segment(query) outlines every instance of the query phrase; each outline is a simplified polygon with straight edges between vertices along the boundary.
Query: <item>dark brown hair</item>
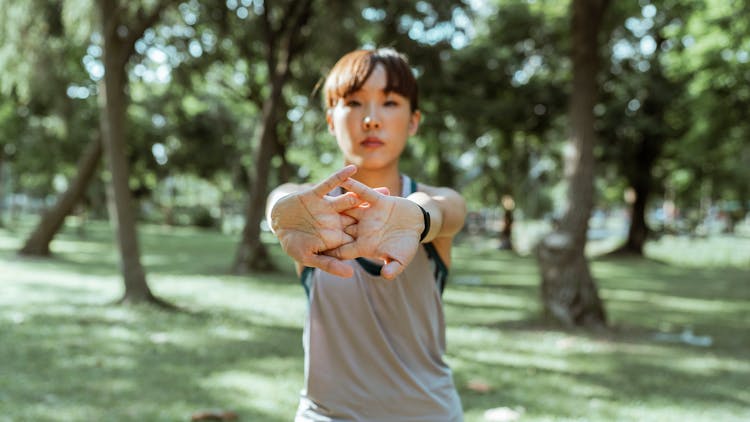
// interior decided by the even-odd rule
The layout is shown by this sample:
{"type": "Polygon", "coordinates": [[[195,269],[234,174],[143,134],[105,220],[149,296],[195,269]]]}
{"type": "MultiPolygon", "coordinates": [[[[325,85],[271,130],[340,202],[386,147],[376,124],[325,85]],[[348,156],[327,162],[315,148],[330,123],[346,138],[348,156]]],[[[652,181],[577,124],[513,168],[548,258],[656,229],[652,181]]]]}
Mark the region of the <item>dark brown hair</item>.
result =
{"type": "Polygon", "coordinates": [[[340,99],[355,92],[361,88],[378,64],[383,65],[387,77],[385,92],[395,92],[410,100],[411,111],[418,110],[418,89],[416,80],[405,56],[390,48],[382,48],[374,50],[355,50],[345,55],[336,63],[327,76],[324,87],[325,104],[329,108],[333,108],[340,99]]]}

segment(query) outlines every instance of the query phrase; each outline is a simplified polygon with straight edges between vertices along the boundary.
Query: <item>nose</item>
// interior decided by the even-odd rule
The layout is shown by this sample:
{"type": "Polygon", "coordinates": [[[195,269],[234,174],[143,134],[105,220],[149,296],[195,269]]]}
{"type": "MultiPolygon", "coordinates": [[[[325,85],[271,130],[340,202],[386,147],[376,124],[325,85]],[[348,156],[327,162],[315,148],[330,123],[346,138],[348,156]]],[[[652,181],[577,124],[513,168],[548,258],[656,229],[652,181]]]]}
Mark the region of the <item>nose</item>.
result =
{"type": "Polygon", "coordinates": [[[364,130],[373,130],[378,129],[382,126],[379,120],[370,115],[368,115],[364,117],[363,122],[363,126],[364,130]]]}

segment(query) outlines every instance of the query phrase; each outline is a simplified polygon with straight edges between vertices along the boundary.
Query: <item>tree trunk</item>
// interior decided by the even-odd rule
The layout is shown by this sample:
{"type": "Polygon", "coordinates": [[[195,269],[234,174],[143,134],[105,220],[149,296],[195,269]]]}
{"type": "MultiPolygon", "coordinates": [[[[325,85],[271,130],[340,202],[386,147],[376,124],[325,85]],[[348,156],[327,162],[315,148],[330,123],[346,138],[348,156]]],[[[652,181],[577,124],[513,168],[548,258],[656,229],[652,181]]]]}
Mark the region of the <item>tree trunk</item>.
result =
{"type": "Polygon", "coordinates": [[[635,194],[635,200],[631,207],[631,215],[630,226],[628,232],[628,237],[621,250],[629,254],[634,254],[639,256],[643,256],[643,249],[648,236],[649,230],[645,220],[646,207],[648,199],[650,195],[650,186],[647,184],[638,184],[641,186],[633,186],[635,194]]]}
{"type": "Polygon", "coordinates": [[[597,292],[597,287],[592,277],[584,253],[589,218],[593,203],[593,169],[594,165],[593,150],[595,140],[593,108],[597,98],[597,87],[599,32],[607,0],[572,0],[572,43],[573,85],[570,108],[571,124],[571,150],[565,161],[566,180],[568,184],[567,208],[557,230],[543,238],[539,245],[537,252],[542,278],[541,293],[545,315],[567,326],[603,326],[606,322],[605,310],[597,292]]]}
{"type": "Polygon", "coordinates": [[[512,234],[513,224],[514,220],[513,209],[507,208],[504,207],[503,220],[503,226],[499,236],[500,243],[499,244],[499,250],[514,250],[512,239],[512,234]]]}
{"type": "Polygon", "coordinates": [[[455,169],[450,160],[446,157],[447,153],[445,150],[444,143],[440,142],[436,142],[436,153],[438,162],[437,175],[437,182],[438,186],[455,186],[456,173],[455,169]]]}
{"type": "Polygon", "coordinates": [[[3,148],[0,148],[0,228],[5,228],[4,221],[4,198],[5,193],[4,188],[4,183],[5,183],[3,171],[4,167],[4,153],[3,148]]]}
{"type": "MultiPolygon", "coordinates": [[[[295,174],[296,170],[294,166],[288,161],[287,154],[287,148],[293,137],[293,126],[288,124],[283,140],[278,138],[275,147],[273,154],[281,159],[281,164],[278,170],[278,183],[279,185],[290,181],[295,174]]],[[[285,109],[289,107],[285,105],[285,109]]]]}
{"type": "Polygon", "coordinates": [[[280,78],[274,78],[272,85],[272,91],[263,108],[263,118],[259,129],[260,133],[260,143],[254,160],[255,172],[255,177],[250,186],[245,216],[246,222],[231,271],[236,274],[243,274],[253,271],[269,271],[275,268],[268,252],[260,237],[260,224],[264,215],[266,196],[268,192],[268,177],[271,159],[277,143],[276,123],[282,88],[280,78]]]}
{"type": "Polygon", "coordinates": [[[37,256],[50,256],[50,243],[63,225],[66,218],[80,201],[96,170],[102,155],[102,139],[97,137],[89,142],[82,154],[77,167],[77,174],[66,191],[61,196],[53,208],[45,213],[34,231],[29,237],[18,253],[22,255],[37,256]]]}
{"type": "Polygon", "coordinates": [[[647,204],[652,191],[653,179],[651,175],[653,167],[660,153],[662,140],[650,134],[645,134],[639,145],[632,164],[636,167],[628,172],[628,180],[635,193],[635,197],[630,209],[630,225],[626,242],[612,253],[643,256],[643,249],[649,233],[645,218],[647,204]]]}
{"type": "Polygon", "coordinates": [[[643,249],[649,233],[649,229],[645,221],[646,208],[652,189],[653,180],[651,172],[657,157],[656,153],[647,144],[653,141],[647,134],[641,141],[634,156],[629,158],[630,168],[626,170],[626,178],[634,193],[634,198],[630,207],[630,224],[627,238],[624,244],[613,251],[609,255],[615,256],[624,255],[630,255],[643,256],[643,249]]]}
{"type": "MultiPolygon", "coordinates": [[[[737,196],[739,203],[739,211],[736,213],[732,213],[732,218],[736,218],[735,222],[739,222],[747,217],[748,213],[750,213],[750,207],[747,205],[750,204],[750,189],[747,184],[741,184],[736,187],[737,191],[737,196]]],[[[743,156],[746,157],[750,156],[750,148],[746,145],[744,148],[743,156]]],[[[744,163],[749,161],[744,159],[744,163]]],[[[734,226],[732,229],[734,230],[734,226]]]]}
{"type": "Polygon", "coordinates": [[[503,209],[503,227],[499,236],[499,249],[512,251],[514,248],[512,241],[512,233],[514,217],[513,210],[515,208],[514,197],[514,187],[516,184],[516,173],[515,171],[516,161],[513,136],[513,130],[508,129],[503,131],[503,135],[497,144],[497,152],[500,159],[503,183],[502,193],[500,195],[500,204],[503,209]]]}
{"type": "Polygon", "coordinates": [[[263,22],[267,48],[266,61],[272,91],[263,104],[262,122],[259,128],[260,140],[254,163],[255,167],[254,178],[249,188],[249,196],[245,215],[246,221],[232,267],[232,273],[243,274],[254,270],[269,271],[275,268],[268,252],[260,237],[260,223],[264,216],[266,196],[268,192],[268,179],[271,159],[278,148],[277,117],[283,115],[280,111],[283,105],[282,91],[290,72],[290,65],[294,57],[300,50],[301,44],[297,38],[302,32],[302,28],[307,25],[311,12],[312,0],[296,0],[287,7],[279,28],[274,29],[272,23],[270,5],[263,10],[263,22]]]}
{"type": "Polygon", "coordinates": [[[106,74],[100,84],[101,118],[101,130],[105,148],[110,178],[107,188],[109,213],[119,247],[121,269],[123,276],[125,290],[120,302],[125,303],[158,302],[151,292],[146,281],[145,273],[140,261],[140,251],[137,236],[135,210],[129,186],[129,171],[126,156],[126,145],[125,125],[127,101],[125,91],[127,74],[125,68],[130,53],[124,40],[118,36],[118,29],[122,28],[115,10],[119,10],[115,1],[100,0],[99,3],[104,45],[103,57],[106,74]]]}
{"type": "Polygon", "coordinates": [[[643,257],[643,250],[650,231],[646,221],[646,210],[650,197],[657,183],[653,176],[653,169],[662,153],[666,138],[669,125],[665,120],[666,109],[670,106],[671,97],[659,95],[660,93],[671,92],[676,89],[667,79],[664,74],[659,57],[665,38],[659,35],[649,76],[649,95],[643,100],[642,113],[652,122],[644,128],[634,156],[629,158],[629,168],[625,171],[627,179],[635,193],[635,200],[631,207],[631,222],[626,243],[614,253],[634,254],[643,257]]]}

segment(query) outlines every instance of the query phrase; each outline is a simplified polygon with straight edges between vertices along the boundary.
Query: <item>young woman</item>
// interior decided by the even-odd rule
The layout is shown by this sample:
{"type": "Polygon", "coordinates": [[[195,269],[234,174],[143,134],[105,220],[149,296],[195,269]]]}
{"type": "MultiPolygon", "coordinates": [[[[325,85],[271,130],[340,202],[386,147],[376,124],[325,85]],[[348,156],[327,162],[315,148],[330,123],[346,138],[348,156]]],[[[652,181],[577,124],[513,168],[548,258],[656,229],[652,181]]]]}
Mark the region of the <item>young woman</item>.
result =
{"type": "Polygon", "coordinates": [[[268,196],[268,219],[285,252],[294,259],[310,302],[303,338],[305,353],[305,380],[296,421],[462,421],[462,409],[449,366],[444,362],[445,330],[441,296],[450,262],[452,240],[463,224],[466,212],[463,198],[451,189],[420,184],[399,172],[399,160],[409,137],[415,134],[420,122],[417,83],[405,58],[392,49],[357,50],[342,57],[327,76],[324,90],[329,132],[335,136],[346,166],[315,186],[287,184],[276,189],[268,196]]]}

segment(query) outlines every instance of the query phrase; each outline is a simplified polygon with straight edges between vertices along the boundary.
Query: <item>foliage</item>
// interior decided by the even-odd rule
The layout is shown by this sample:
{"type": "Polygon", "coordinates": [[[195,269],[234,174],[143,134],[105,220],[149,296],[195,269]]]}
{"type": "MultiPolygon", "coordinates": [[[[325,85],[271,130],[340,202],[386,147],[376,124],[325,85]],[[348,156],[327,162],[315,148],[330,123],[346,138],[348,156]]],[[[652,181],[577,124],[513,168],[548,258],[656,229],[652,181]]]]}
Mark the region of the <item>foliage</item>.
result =
{"type": "MultiPolygon", "coordinates": [[[[599,117],[598,131],[605,144],[599,151],[599,155],[609,166],[615,166],[618,170],[610,171],[604,166],[602,173],[607,182],[616,183],[616,177],[623,177],[631,183],[643,174],[650,175],[653,169],[643,167],[642,161],[654,159],[660,165],[661,152],[665,145],[679,142],[684,135],[689,124],[689,110],[687,106],[687,87],[691,76],[676,73],[669,58],[682,53],[679,43],[684,34],[680,27],[680,21],[689,18],[691,10],[678,2],[664,2],[659,4],[648,3],[639,8],[621,11],[623,21],[614,26],[607,49],[610,57],[602,85],[602,100],[595,111],[599,117]]],[[[662,193],[665,174],[658,170],[655,175],[659,182],[654,187],[662,193]]]]}
{"type": "MultiPolygon", "coordinates": [[[[570,81],[568,7],[562,2],[509,0],[475,2],[459,1],[314,2],[304,51],[292,65],[292,76],[284,91],[285,117],[278,122],[279,148],[271,162],[270,183],[317,180],[340,165],[341,158],[325,126],[324,112],[315,87],[341,53],[363,46],[393,46],[409,55],[420,83],[423,125],[404,155],[403,170],[424,182],[451,185],[463,191],[473,209],[497,207],[502,196],[511,195],[522,214],[539,217],[553,213],[559,204],[562,147],[568,135],[567,111],[570,81]]],[[[621,206],[629,174],[644,172],[631,158],[641,139],[656,133],[663,138],[663,149],[652,170],[656,206],[664,199],[674,200],[681,209],[696,209],[716,203],[741,215],[750,200],[748,126],[743,114],[750,102],[748,59],[750,44],[747,10],[740,1],[672,0],[664,2],[617,2],[606,20],[611,41],[606,48],[609,66],[601,81],[603,98],[596,110],[603,142],[597,153],[601,161],[596,183],[601,207],[621,206]],[[653,100],[664,107],[662,123],[648,110],[647,103],[653,100]],[[658,39],[657,51],[649,46],[658,39]]],[[[263,2],[212,2],[191,0],[166,11],[164,19],[135,43],[136,53],[128,65],[130,98],[128,160],[132,169],[130,188],[140,200],[160,204],[169,198],[153,195],[162,191],[170,175],[190,173],[209,182],[222,192],[217,206],[239,211],[251,179],[256,133],[264,97],[269,89],[260,19],[263,2]]],[[[57,192],[73,175],[76,160],[86,142],[98,134],[97,84],[101,76],[101,40],[90,0],[12,2],[3,0],[0,57],[0,129],[3,160],[11,162],[14,191],[42,199],[57,192]]],[[[121,13],[136,17],[140,7],[150,9],[155,2],[126,3],[121,13]]]]}
{"type": "Polygon", "coordinates": [[[89,78],[81,59],[86,55],[87,43],[72,37],[62,17],[62,5],[58,1],[36,0],[28,2],[1,2],[0,7],[5,14],[0,32],[0,71],[3,75],[0,91],[0,101],[5,107],[0,128],[4,133],[0,145],[14,165],[13,171],[14,185],[18,191],[41,197],[56,193],[75,173],[75,163],[84,146],[98,131],[95,96],[96,86],[89,78]]]}
{"type": "Polygon", "coordinates": [[[525,212],[532,216],[539,216],[550,211],[549,189],[560,176],[559,163],[559,142],[567,136],[559,122],[567,113],[567,86],[570,76],[570,66],[566,55],[567,15],[555,13],[555,8],[544,9],[519,1],[500,2],[495,10],[487,15],[471,44],[453,55],[455,62],[446,109],[452,112],[445,118],[455,122],[451,130],[464,134],[465,139],[457,156],[470,202],[497,207],[503,195],[510,195],[525,212]]]}
{"type": "Polygon", "coordinates": [[[750,29],[747,22],[748,8],[741,2],[722,2],[708,1],[697,15],[686,23],[687,33],[683,40],[687,54],[675,60],[683,72],[694,72],[696,76],[688,88],[691,95],[690,107],[694,119],[683,145],[673,151],[675,159],[670,169],[675,172],[669,184],[678,194],[683,203],[706,202],[719,199],[732,200],[746,212],[749,206],[750,196],[747,186],[750,151],[746,141],[750,135],[750,125],[743,113],[750,105],[750,29]]]}

